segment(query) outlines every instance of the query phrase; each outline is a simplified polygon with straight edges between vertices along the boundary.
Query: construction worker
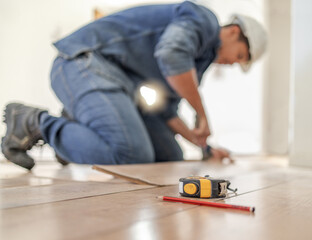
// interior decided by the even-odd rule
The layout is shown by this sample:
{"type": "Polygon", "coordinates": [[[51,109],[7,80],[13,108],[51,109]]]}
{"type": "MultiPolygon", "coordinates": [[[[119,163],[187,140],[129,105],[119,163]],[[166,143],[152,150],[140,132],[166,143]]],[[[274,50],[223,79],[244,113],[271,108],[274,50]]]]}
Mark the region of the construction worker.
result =
{"type": "MultiPolygon", "coordinates": [[[[51,83],[53,90],[64,106],[64,113],[62,117],[51,116],[46,110],[15,103],[7,105],[5,111],[5,119],[7,130],[1,145],[4,156],[12,162],[30,170],[34,165],[34,161],[27,153],[40,138],[54,149],[58,157],[67,162],[90,164],[115,164],[148,163],[163,161],[175,161],[183,159],[182,151],[175,139],[176,133],[198,146],[205,147],[207,138],[211,133],[207,118],[198,89],[203,73],[211,63],[224,64],[239,63],[245,71],[261,56],[265,49],[266,41],[265,32],[259,23],[247,16],[235,15],[229,25],[221,27],[214,13],[205,7],[187,1],[176,4],[152,5],[132,8],[104,17],[85,26],[54,44],[58,52],[51,71],[51,83]],[[135,103],[135,95],[138,87],[149,79],[154,79],[166,89],[166,105],[159,112],[151,113],[142,110],[135,103]],[[186,99],[198,115],[198,126],[194,129],[189,129],[177,115],[177,109],[181,98],[186,99]]],[[[221,158],[229,156],[226,151],[211,149],[213,155],[221,158]]]]}

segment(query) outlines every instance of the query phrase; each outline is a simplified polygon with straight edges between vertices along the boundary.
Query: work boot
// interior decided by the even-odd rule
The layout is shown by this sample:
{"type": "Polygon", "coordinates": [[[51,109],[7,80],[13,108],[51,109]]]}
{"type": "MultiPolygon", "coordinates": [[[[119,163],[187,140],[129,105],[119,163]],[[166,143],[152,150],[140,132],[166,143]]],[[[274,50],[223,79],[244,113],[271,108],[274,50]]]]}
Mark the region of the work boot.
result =
{"type": "Polygon", "coordinates": [[[39,127],[39,115],[43,112],[48,112],[45,110],[26,106],[22,104],[16,103],[11,103],[6,106],[4,117],[4,121],[7,126],[7,130],[5,135],[2,139],[1,147],[4,155],[8,160],[16,164],[29,170],[35,165],[34,160],[25,152],[31,149],[37,142],[38,140],[42,138],[39,127]]]}

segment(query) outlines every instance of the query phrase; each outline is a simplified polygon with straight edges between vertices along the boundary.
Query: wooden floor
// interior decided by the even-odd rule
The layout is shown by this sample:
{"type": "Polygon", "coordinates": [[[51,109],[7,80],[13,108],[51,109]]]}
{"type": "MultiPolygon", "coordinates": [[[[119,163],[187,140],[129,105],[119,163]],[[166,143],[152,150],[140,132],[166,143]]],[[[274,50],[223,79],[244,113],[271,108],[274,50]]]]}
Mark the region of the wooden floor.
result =
{"type": "Polygon", "coordinates": [[[64,168],[57,163],[38,163],[32,174],[10,163],[0,163],[0,217],[0,240],[29,239],[103,239],[107,240],[116,239],[134,239],[151,240],[166,239],[170,240],[229,239],[275,240],[300,239],[312,239],[312,169],[288,167],[285,159],[273,158],[246,158],[239,158],[234,167],[211,165],[211,171],[231,180],[233,187],[238,187],[238,194],[218,201],[239,205],[256,206],[255,214],[234,210],[221,209],[178,203],[165,202],[155,198],[160,195],[178,196],[178,185],[159,187],[155,186],[134,184],[91,169],[91,166],[70,165],[64,168]]]}

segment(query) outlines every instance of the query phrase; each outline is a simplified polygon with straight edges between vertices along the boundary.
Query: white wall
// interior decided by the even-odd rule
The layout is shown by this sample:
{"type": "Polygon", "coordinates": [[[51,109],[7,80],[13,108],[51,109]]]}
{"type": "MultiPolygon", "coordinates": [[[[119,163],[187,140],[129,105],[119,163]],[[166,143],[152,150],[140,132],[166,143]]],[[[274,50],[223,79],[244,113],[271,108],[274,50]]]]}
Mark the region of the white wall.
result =
{"type": "Polygon", "coordinates": [[[289,149],[288,130],[289,132],[289,96],[290,74],[290,9],[291,0],[268,0],[266,3],[266,20],[268,28],[269,38],[267,61],[265,67],[265,75],[263,81],[263,151],[271,154],[287,154],[289,149]]]}
{"type": "MultiPolygon", "coordinates": [[[[58,113],[61,108],[61,106],[52,92],[50,88],[49,77],[49,73],[52,62],[56,53],[51,43],[57,39],[90,20],[92,11],[86,9],[90,8],[86,1],[80,0],[52,0],[48,1],[32,0],[26,1],[20,0],[0,1],[0,27],[1,31],[0,46],[0,67],[1,65],[0,78],[1,83],[0,92],[0,106],[1,112],[7,102],[18,101],[47,108],[53,113],[58,113]]],[[[2,122],[0,125],[0,135],[3,136],[5,132],[5,126],[2,122]]]]}
{"type": "Polygon", "coordinates": [[[311,66],[312,60],[312,29],[310,25],[312,18],[311,13],[312,5],[312,1],[308,0],[293,0],[292,3],[292,45],[292,57],[291,68],[292,72],[291,87],[291,121],[290,142],[291,146],[290,157],[290,163],[293,165],[312,167],[312,110],[311,106],[312,100],[312,96],[311,92],[312,86],[312,70],[311,66]]]}
{"type": "MultiPolygon", "coordinates": [[[[98,7],[106,14],[116,10],[143,3],[164,2],[171,2],[173,1],[131,0],[110,1],[106,0],[48,0],[44,1],[36,0],[12,0],[8,1],[0,1],[0,27],[1,31],[0,46],[0,64],[1,68],[0,75],[1,86],[0,91],[0,112],[8,101],[19,101],[47,108],[54,114],[58,114],[62,106],[56,98],[50,88],[49,73],[51,65],[56,53],[51,43],[92,20],[92,11],[94,7],[98,7]]],[[[244,153],[257,153],[261,152],[262,100],[262,77],[263,59],[253,67],[250,73],[243,75],[237,66],[216,69],[213,65],[206,76],[201,91],[206,104],[214,135],[210,142],[226,147],[235,152],[244,153]]],[[[216,13],[223,24],[233,10],[254,17],[264,23],[264,7],[263,0],[246,1],[242,0],[211,0],[205,1],[216,13]]],[[[200,150],[182,141],[188,159],[200,157],[200,150]]],[[[184,103],[180,112],[189,124],[193,123],[192,113],[184,103]]],[[[5,134],[5,125],[0,122],[0,135],[5,134]]]]}

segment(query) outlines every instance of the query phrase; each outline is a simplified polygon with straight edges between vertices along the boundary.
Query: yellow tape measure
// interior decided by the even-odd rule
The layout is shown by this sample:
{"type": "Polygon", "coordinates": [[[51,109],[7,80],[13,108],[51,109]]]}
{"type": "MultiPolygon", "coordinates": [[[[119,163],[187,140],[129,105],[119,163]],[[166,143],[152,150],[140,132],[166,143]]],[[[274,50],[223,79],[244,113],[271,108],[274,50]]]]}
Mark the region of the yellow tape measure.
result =
{"type": "Polygon", "coordinates": [[[208,198],[219,198],[226,197],[227,193],[227,190],[230,190],[236,193],[237,189],[233,190],[234,189],[229,188],[230,182],[226,180],[222,179],[216,179],[210,178],[207,174],[205,177],[195,176],[193,176],[185,178],[180,178],[179,183],[179,193],[183,196],[189,197],[208,198]]]}

